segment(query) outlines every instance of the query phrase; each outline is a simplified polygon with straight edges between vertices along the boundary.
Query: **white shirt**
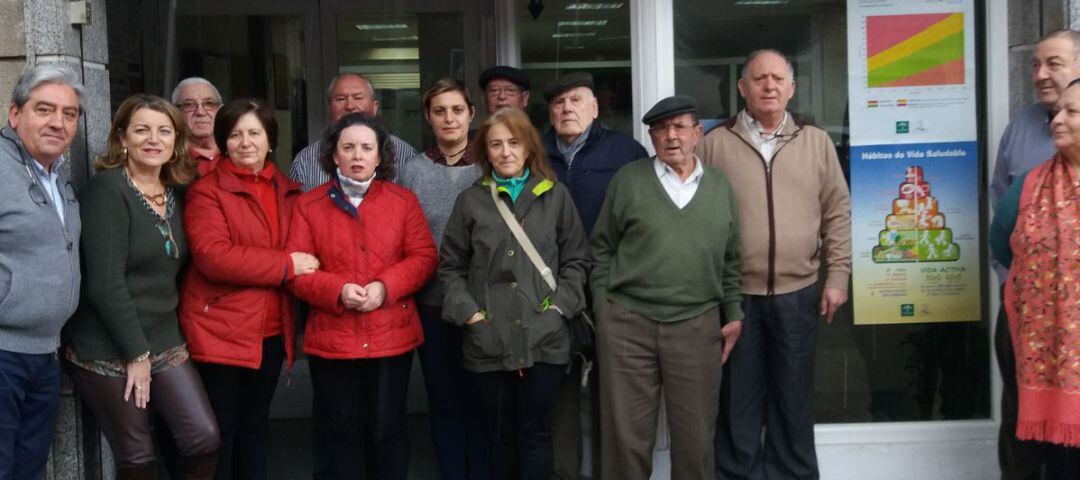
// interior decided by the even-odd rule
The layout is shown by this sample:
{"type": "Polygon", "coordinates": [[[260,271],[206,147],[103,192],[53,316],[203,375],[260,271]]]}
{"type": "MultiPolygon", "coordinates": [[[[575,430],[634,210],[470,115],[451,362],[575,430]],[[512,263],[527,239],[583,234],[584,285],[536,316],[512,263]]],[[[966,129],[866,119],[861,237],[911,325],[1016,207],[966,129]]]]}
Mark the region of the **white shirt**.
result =
{"type": "Polygon", "coordinates": [[[58,185],[60,168],[63,168],[63,158],[61,157],[53,162],[50,172],[46,170],[40,163],[35,160],[29,160],[29,163],[33,165],[37,179],[37,184],[45,191],[41,192],[47,197],[47,202],[52,204],[62,224],[66,224],[64,214],[65,209],[64,204],[65,200],[60,191],[60,186],[58,185]]]}
{"type": "Polygon", "coordinates": [[[778,127],[773,132],[765,132],[761,124],[752,118],[745,108],[740,115],[745,128],[750,134],[751,140],[757,148],[765,161],[767,166],[771,168],[771,162],[780,139],[779,134],[785,126],[789,118],[787,112],[784,113],[783,119],[778,127]]]}
{"type": "Polygon", "coordinates": [[[654,157],[654,168],[662,186],[669,197],[676,206],[680,209],[684,208],[691,200],[696,192],[703,174],[702,162],[695,155],[694,160],[695,165],[694,169],[684,182],[680,177],[677,172],[658,158],[654,157]]]}

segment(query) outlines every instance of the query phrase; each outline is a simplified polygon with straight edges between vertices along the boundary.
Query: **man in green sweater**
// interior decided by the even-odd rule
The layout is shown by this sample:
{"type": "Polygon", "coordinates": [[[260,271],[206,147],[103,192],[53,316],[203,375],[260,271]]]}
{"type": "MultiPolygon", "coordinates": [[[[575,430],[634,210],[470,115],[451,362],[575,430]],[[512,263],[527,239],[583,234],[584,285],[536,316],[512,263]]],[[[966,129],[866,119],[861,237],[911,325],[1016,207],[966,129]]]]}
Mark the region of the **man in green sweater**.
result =
{"type": "Polygon", "coordinates": [[[635,161],[622,168],[612,180],[590,241],[593,268],[589,280],[598,314],[597,349],[600,382],[602,479],[650,478],[661,388],[665,394],[671,441],[672,479],[711,479],[714,463],[712,443],[718,411],[721,367],[738,335],[742,319],[740,251],[737,208],[730,184],[723,174],[705,165],[692,153],[702,137],[694,98],[674,95],[659,102],[643,118],[658,156],[635,161]]]}

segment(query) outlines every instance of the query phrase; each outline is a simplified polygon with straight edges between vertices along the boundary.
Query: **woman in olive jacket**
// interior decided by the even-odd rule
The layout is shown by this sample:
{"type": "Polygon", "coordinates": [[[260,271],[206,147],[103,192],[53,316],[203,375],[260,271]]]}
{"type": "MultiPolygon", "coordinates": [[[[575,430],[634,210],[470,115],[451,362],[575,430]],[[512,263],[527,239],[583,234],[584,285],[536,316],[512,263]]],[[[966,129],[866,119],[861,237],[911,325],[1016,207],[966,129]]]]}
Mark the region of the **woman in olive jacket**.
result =
{"type": "Polygon", "coordinates": [[[477,132],[477,156],[484,175],[458,197],[443,237],[439,278],[444,290],[443,318],[464,328],[465,369],[474,372],[488,418],[493,478],[549,479],[552,468],[551,419],[562,370],[570,359],[570,343],[566,320],[585,307],[583,289],[586,273],[586,236],[568,190],[556,182],[538,134],[522,111],[504,108],[488,118],[477,132]],[[510,231],[496,207],[489,189],[494,182],[499,197],[510,209],[556,278],[557,290],[551,291],[510,231]]]}

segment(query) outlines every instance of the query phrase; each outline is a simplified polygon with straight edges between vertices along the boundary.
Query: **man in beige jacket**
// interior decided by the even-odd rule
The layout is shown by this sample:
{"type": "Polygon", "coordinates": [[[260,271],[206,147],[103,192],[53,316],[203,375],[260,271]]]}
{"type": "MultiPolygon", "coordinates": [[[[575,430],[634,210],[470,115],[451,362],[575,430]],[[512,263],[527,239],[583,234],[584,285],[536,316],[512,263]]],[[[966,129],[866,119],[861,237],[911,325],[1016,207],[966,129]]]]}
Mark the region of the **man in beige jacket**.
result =
{"type": "Polygon", "coordinates": [[[698,148],[699,158],[727,174],[739,204],[742,244],[742,283],[744,320],[738,337],[724,372],[716,439],[717,479],[815,479],[819,478],[814,441],[814,362],[819,318],[830,322],[838,308],[846,302],[851,268],[850,193],[829,135],[822,129],[800,124],[786,109],[795,89],[792,65],[779,51],[762,49],[748,56],[738,87],[747,108],[707,135],[698,148]],[[823,261],[827,273],[820,279],[823,261]]]}

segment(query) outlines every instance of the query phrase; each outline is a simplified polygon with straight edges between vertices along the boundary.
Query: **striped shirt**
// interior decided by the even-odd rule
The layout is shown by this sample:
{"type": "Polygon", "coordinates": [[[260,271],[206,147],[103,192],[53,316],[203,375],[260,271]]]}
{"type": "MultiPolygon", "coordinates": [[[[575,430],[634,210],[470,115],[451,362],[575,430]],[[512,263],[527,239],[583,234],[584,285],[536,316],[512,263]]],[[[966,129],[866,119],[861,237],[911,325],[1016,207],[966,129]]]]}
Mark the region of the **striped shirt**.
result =
{"type": "MultiPolygon", "coordinates": [[[[294,159],[288,175],[293,180],[302,184],[302,190],[306,192],[314,189],[330,180],[330,176],[325,172],[320,164],[319,159],[322,147],[322,141],[320,140],[309,145],[299,152],[294,159]]],[[[394,150],[395,175],[403,169],[405,162],[416,155],[417,151],[409,144],[393,134],[389,134],[389,138],[394,150]]]]}

